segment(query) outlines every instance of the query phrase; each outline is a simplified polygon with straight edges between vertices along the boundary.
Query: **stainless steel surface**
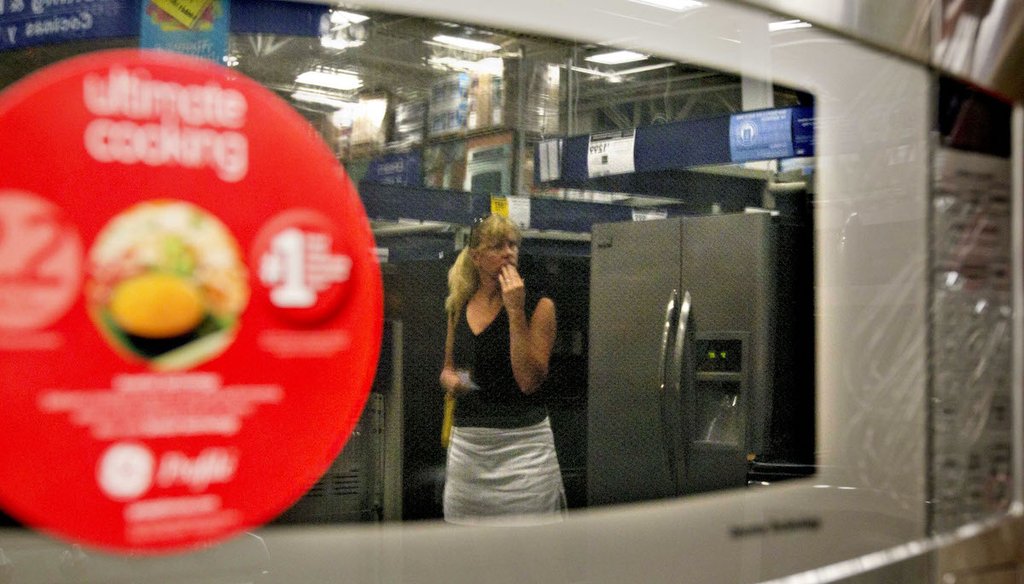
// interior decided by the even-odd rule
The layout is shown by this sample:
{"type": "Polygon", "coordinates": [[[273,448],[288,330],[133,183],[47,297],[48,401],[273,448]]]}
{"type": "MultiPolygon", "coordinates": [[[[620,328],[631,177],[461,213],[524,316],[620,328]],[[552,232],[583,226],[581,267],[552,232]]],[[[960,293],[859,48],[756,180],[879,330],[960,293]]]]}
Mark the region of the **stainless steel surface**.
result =
{"type": "Polygon", "coordinates": [[[942,532],[1008,512],[1014,486],[1011,375],[1013,300],[1011,290],[1010,161],[1003,157],[942,148],[935,155],[935,233],[933,323],[934,386],[932,401],[933,434],[932,495],[933,531],[942,532]]]}
{"type": "MultiPolygon", "coordinates": [[[[930,58],[930,27],[934,4],[939,0],[905,0],[897,2],[886,0],[830,0],[810,2],[799,0],[738,0],[745,3],[778,12],[782,15],[829,28],[853,37],[924,62],[930,58]]],[[[775,34],[784,35],[782,30],[775,34]]],[[[779,17],[777,21],[788,20],[779,17]]]]}
{"type": "Polygon", "coordinates": [[[676,328],[673,345],[671,365],[668,370],[670,382],[660,394],[660,420],[663,431],[663,447],[666,451],[669,472],[674,480],[674,491],[677,495],[688,492],[688,481],[691,461],[687,451],[688,444],[686,437],[693,433],[692,412],[687,412],[687,398],[692,395],[693,387],[693,334],[692,298],[689,290],[683,290],[676,317],[676,328]]]}
{"type": "MultiPolygon", "coordinates": [[[[1011,261],[1013,266],[1024,266],[1024,183],[1024,106],[1017,104],[1012,113],[1011,130],[1011,208],[1013,212],[1011,218],[1011,261]]],[[[1018,436],[1024,425],[1024,269],[1011,270],[1013,305],[1012,357],[1011,387],[1013,427],[1018,436]]],[[[1013,500],[1019,505],[1024,499],[1024,451],[1018,440],[1013,451],[1013,475],[1015,479],[1012,492],[1013,500]]]]}
{"type": "MultiPolygon", "coordinates": [[[[770,35],[771,63],[745,63],[735,33],[740,26],[765,27],[775,19],[748,7],[710,1],[701,10],[673,12],[638,3],[603,0],[557,3],[529,0],[513,3],[472,0],[426,3],[416,0],[379,0],[364,3],[388,11],[431,14],[443,19],[499,26],[503,29],[642,49],[661,56],[767,78],[819,95],[815,215],[818,249],[819,453],[824,464],[815,480],[765,490],[581,512],[550,528],[513,530],[455,529],[436,523],[340,528],[264,529],[273,554],[273,581],[420,582],[476,582],[482,572],[493,582],[756,582],[848,561],[847,577],[885,575],[857,582],[928,582],[928,569],[886,574],[887,561],[911,558],[917,567],[918,540],[925,535],[926,399],[928,314],[929,136],[932,124],[930,76],[916,42],[871,42],[917,58],[913,63],[841,38],[817,27],[770,35]],[[773,531],[773,526],[802,522],[804,529],[773,531]],[[762,529],[761,534],[738,538],[735,529],[762,529]],[[888,552],[906,545],[909,555],[888,552]]],[[[187,581],[192,560],[187,555],[164,581],[187,581]]],[[[924,5],[892,2],[891,8],[906,16],[924,5]]],[[[0,547],[19,542],[24,533],[0,534],[0,547]]],[[[44,554],[57,557],[64,548],[49,543],[44,554]]],[[[802,3],[808,20],[816,15],[814,3],[802,3]]],[[[797,7],[795,2],[773,2],[771,8],[797,7]]],[[[846,16],[831,14],[837,31],[846,16]]],[[[46,581],[60,581],[56,571],[46,581]]]]}
{"type": "MultiPolygon", "coordinates": [[[[306,582],[438,582],[447,580],[446,562],[436,558],[423,564],[415,551],[402,549],[403,541],[415,548],[433,536],[430,530],[410,528],[403,536],[374,529],[339,530],[321,526],[301,529],[285,528],[263,529],[259,535],[246,534],[212,549],[194,552],[184,557],[144,558],[106,555],[24,531],[0,530],[0,576],[18,584],[70,582],[117,584],[162,584],[170,581],[218,584],[260,584],[306,582]],[[309,561],[313,558],[328,558],[332,561],[309,561]],[[410,564],[421,566],[413,573],[410,564]]],[[[1016,584],[1024,571],[1024,520],[1017,514],[997,523],[989,522],[943,536],[909,542],[885,550],[775,578],[759,580],[762,584],[1016,584]]],[[[549,551],[539,555],[537,545],[516,535],[520,530],[511,530],[503,541],[508,553],[539,560],[528,562],[510,560],[481,567],[494,582],[613,582],[614,578],[601,578],[588,563],[587,546],[614,541],[623,546],[638,524],[624,518],[621,532],[585,531],[598,524],[585,518],[577,530],[562,532],[568,537],[548,545],[549,551]]],[[[655,554],[647,553],[617,573],[621,582],[634,582],[637,574],[649,575],[658,571],[658,561],[642,562],[655,554]]],[[[452,540],[468,545],[479,531],[464,528],[452,540]]],[[[742,556],[734,564],[733,576],[741,573],[742,556]]],[[[657,525],[650,513],[641,512],[641,519],[657,525]]],[[[739,578],[701,581],[734,582],[739,578]]]]}
{"type": "MultiPolygon", "coordinates": [[[[777,272],[801,263],[780,264],[776,255],[779,233],[769,214],[732,214],[646,222],[596,225],[594,229],[591,281],[590,381],[588,411],[588,484],[591,505],[646,500],[745,486],[748,455],[778,462],[767,438],[775,390],[774,352],[795,351],[796,344],[776,346],[776,332],[801,320],[797,313],[778,313],[777,272]],[[695,338],[746,338],[745,346],[734,347],[750,366],[696,383],[695,338]],[[723,398],[732,395],[736,401],[737,423],[743,425],[733,440],[726,441],[712,430],[723,398]],[[667,323],[673,324],[670,358],[664,361],[667,323]],[[663,302],[667,295],[670,299],[668,312],[663,302]]],[[[798,285],[811,286],[811,273],[803,273],[798,285]]],[[[790,391],[796,383],[787,383],[782,389],[790,391]]],[[[795,394],[786,393],[781,399],[794,399],[795,394]]]]}
{"type": "Polygon", "coordinates": [[[1024,4],[1016,0],[911,0],[896,2],[881,0],[832,0],[820,2],[806,2],[799,0],[737,0],[752,5],[759,6],[814,25],[828,28],[891,52],[933,65],[942,71],[958,76],[1015,101],[1024,100],[1024,77],[1019,73],[1024,67],[1024,4]]]}
{"type": "Polygon", "coordinates": [[[139,584],[177,582],[188,582],[198,584],[266,584],[272,581],[270,574],[273,563],[265,539],[252,533],[246,533],[215,546],[199,548],[186,553],[166,556],[139,556],[103,553],[74,544],[53,540],[43,535],[26,530],[0,529],[0,580],[6,584],[44,584],[67,583],[139,584]]]}
{"type": "Polygon", "coordinates": [[[663,498],[676,495],[676,480],[672,473],[660,420],[661,386],[666,364],[656,359],[665,328],[665,299],[680,286],[680,234],[678,221],[645,222],[646,238],[635,237],[635,225],[627,223],[594,226],[592,240],[589,359],[587,488],[589,505],[663,498]]]}
{"type": "Polygon", "coordinates": [[[383,507],[385,482],[384,469],[384,443],[383,420],[385,399],[381,393],[371,392],[361,417],[344,448],[321,478],[289,509],[280,515],[276,522],[283,524],[306,524],[378,521],[382,519],[385,512],[383,507]]]}
{"type": "Polygon", "coordinates": [[[666,306],[663,331],[661,339],[658,362],[661,373],[660,391],[664,392],[668,390],[668,379],[667,362],[672,318],[675,313],[676,307],[679,297],[679,293],[677,289],[673,288],[671,292],[666,306]]]}
{"type": "Polygon", "coordinates": [[[377,377],[385,387],[382,430],[383,434],[382,444],[383,451],[381,475],[383,479],[382,493],[383,501],[383,520],[388,521],[401,520],[403,513],[402,488],[403,466],[404,417],[403,354],[404,340],[403,323],[397,320],[385,319],[382,350],[377,377]]]}
{"type": "MultiPolygon", "coordinates": [[[[775,347],[775,331],[787,324],[781,320],[796,316],[779,314],[777,288],[782,271],[800,266],[798,262],[778,262],[777,250],[781,234],[770,215],[758,214],[725,215],[685,220],[683,224],[684,243],[682,261],[683,279],[693,296],[694,314],[698,333],[738,332],[749,335],[750,342],[743,350],[750,366],[748,373],[752,391],[742,397],[743,409],[749,413],[746,435],[741,445],[748,449],[743,455],[750,453],[764,457],[769,446],[765,441],[774,390],[774,353],[792,350],[793,346],[775,347]]],[[[808,272],[797,275],[803,279],[796,284],[807,288],[813,284],[813,274],[808,272]]]]}

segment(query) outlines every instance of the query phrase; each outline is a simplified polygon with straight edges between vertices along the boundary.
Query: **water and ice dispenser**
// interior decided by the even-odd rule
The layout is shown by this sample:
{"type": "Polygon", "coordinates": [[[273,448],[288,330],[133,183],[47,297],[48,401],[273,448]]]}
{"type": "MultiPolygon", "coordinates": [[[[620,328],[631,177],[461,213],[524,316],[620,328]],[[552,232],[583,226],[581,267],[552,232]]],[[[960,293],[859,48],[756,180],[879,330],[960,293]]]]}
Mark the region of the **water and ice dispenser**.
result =
{"type": "Polygon", "coordinates": [[[708,332],[697,334],[695,339],[693,385],[694,424],[691,465],[692,493],[746,485],[748,449],[747,423],[751,389],[745,351],[748,335],[744,332],[708,332]]]}

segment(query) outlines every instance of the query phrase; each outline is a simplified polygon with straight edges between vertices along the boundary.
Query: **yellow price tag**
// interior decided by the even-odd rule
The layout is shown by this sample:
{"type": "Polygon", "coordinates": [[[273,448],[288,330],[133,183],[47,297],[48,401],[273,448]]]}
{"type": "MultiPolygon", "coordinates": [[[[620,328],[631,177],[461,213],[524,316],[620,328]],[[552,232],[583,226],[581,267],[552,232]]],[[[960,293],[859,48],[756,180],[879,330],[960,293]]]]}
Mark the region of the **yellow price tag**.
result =
{"type": "Polygon", "coordinates": [[[186,27],[191,28],[202,15],[205,10],[210,6],[213,0],[152,0],[152,3],[162,9],[186,27]]]}
{"type": "Polygon", "coordinates": [[[492,196],[491,195],[490,200],[491,213],[497,215],[504,217],[509,217],[509,204],[506,197],[492,196]]]}

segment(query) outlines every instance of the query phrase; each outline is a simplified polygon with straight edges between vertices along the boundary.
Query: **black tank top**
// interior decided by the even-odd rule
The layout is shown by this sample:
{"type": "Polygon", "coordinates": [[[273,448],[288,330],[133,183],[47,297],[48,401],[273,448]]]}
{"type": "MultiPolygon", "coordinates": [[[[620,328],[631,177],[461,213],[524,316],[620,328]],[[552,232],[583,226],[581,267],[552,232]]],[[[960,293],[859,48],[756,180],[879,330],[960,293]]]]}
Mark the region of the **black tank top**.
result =
{"type": "MultiPolygon", "coordinates": [[[[468,324],[464,307],[455,329],[454,362],[456,368],[468,370],[480,389],[460,395],[456,404],[454,425],[464,427],[514,428],[529,426],[543,421],[547,414],[546,408],[538,394],[526,395],[520,389],[514,378],[510,355],[510,335],[508,315],[503,306],[491,323],[478,335],[474,335],[468,324]]],[[[528,320],[540,296],[532,298],[528,296],[526,304],[528,320]]]]}

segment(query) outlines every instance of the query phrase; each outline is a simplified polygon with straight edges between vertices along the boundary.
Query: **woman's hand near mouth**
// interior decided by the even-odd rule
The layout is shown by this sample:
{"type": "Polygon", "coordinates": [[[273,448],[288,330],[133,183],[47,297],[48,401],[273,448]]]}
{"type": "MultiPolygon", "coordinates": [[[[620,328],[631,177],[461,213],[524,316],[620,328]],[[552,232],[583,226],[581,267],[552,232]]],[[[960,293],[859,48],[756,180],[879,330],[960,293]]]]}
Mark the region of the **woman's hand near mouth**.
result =
{"type": "Polygon", "coordinates": [[[498,276],[503,302],[507,312],[517,311],[521,312],[524,310],[525,294],[524,283],[515,266],[511,264],[505,264],[501,269],[498,276]]]}

